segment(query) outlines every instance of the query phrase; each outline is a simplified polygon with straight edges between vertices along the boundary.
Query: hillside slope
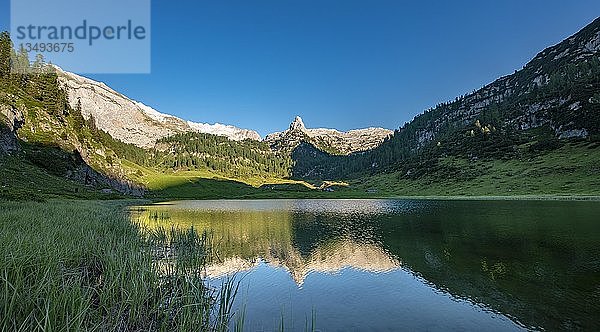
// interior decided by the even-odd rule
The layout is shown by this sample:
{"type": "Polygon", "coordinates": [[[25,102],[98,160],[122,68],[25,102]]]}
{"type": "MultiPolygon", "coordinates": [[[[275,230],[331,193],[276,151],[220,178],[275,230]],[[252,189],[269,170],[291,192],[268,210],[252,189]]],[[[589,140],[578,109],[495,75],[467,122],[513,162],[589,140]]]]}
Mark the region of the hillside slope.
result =
{"type": "Polygon", "coordinates": [[[406,177],[413,177],[417,174],[423,174],[443,156],[456,156],[473,160],[483,158],[494,159],[527,158],[527,153],[542,150],[548,151],[558,148],[569,140],[597,141],[600,134],[600,17],[568,39],[541,52],[520,70],[511,75],[505,76],[474,92],[442,104],[419,115],[394,133],[393,137],[375,149],[341,158],[327,153],[311,145],[300,145],[294,152],[295,167],[293,173],[298,178],[331,179],[362,177],[371,174],[399,171],[406,177]]]}
{"type": "Polygon", "coordinates": [[[131,195],[141,196],[145,190],[129,179],[128,170],[122,167],[115,151],[123,144],[106,136],[101,137],[94,135],[80,113],[68,107],[63,91],[58,87],[56,75],[51,73],[25,75],[0,72],[0,171],[2,175],[0,197],[16,198],[23,197],[33,199],[39,196],[58,195],[73,197],[93,197],[104,188],[108,195],[114,190],[131,195]]]}

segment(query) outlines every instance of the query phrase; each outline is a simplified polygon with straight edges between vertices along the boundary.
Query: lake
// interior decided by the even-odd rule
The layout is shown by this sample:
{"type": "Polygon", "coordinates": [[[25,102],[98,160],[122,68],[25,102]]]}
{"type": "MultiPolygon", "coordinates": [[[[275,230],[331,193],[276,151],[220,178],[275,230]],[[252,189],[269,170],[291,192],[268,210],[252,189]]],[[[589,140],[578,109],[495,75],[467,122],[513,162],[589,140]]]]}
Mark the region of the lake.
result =
{"type": "Polygon", "coordinates": [[[179,201],[140,207],[132,217],[150,227],[162,226],[195,229],[210,234],[214,256],[206,271],[207,283],[217,288],[225,278],[234,277],[241,283],[234,307],[244,314],[244,330],[253,331],[292,330],[349,331],[445,330],[493,331],[534,330],[599,330],[600,302],[600,202],[577,201],[369,200],[243,200],[179,201]]]}

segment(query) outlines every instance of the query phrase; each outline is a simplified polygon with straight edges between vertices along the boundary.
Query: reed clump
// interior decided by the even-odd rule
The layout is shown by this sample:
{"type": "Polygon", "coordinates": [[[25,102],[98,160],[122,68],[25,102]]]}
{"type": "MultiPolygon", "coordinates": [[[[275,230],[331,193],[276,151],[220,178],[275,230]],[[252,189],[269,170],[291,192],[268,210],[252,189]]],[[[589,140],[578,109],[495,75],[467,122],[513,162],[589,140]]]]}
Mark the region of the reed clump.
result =
{"type": "Polygon", "coordinates": [[[0,202],[0,317],[0,330],[9,331],[115,330],[120,331],[205,331],[226,330],[232,317],[232,304],[237,291],[237,283],[232,279],[225,282],[219,290],[206,287],[202,272],[210,256],[208,235],[191,230],[179,230],[172,228],[144,229],[131,221],[124,202],[64,201],[44,202],[0,202]]]}

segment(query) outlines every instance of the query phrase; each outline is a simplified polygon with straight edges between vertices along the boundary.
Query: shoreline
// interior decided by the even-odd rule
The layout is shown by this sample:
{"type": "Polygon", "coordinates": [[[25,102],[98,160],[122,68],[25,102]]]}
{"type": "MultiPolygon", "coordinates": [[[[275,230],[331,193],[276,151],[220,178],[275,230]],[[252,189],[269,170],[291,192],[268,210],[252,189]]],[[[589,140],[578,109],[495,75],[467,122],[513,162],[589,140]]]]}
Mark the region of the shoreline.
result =
{"type": "Polygon", "coordinates": [[[372,196],[350,197],[257,197],[243,197],[209,198],[157,198],[139,199],[151,204],[158,204],[176,201],[217,201],[254,200],[258,201],[271,200],[367,200],[371,199],[384,200],[420,200],[459,201],[575,201],[600,202],[600,195],[539,195],[491,196],[401,196],[372,196]]]}

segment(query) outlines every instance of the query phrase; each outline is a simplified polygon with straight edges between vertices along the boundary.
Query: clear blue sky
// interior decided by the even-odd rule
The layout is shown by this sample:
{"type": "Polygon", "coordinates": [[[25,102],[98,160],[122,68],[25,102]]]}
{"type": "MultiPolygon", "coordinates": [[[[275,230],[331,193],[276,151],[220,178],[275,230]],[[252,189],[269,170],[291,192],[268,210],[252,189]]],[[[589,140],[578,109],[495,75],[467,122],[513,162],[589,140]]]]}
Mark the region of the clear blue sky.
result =
{"type": "MultiPolygon", "coordinates": [[[[396,128],[427,108],[479,87],[522,66],[538,52],[574,33],[600,15],[600,1],[535,0],[477,1],[409,1],[293,0],[179,1],[154,0],[152,6],[152,75],[96,75],[92,76],[130,97],[143,102],[161,111],[194,121],[225,123],[256,130],[263,134],[286,128],[294,115],[301,115],[308,127],[332,127],[344,130],[370,126],[396,128]]],[[[0,29],[9,30],[8,0],[0,0],[0,29]]]]}

